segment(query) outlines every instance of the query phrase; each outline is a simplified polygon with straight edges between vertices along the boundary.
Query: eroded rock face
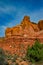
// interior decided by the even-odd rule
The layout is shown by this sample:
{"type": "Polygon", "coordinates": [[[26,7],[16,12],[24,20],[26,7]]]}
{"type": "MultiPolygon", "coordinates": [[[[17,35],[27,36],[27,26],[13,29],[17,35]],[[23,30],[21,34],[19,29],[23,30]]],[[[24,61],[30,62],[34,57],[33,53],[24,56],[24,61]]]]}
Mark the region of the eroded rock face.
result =
{"type": "Polygon", "coordinates": [[[11,28],[7,28],[6,30],[6,32],[5,36],[10,37],[13,35],[22,35],[25,34],[23,33],[27,31],[27,33],[26,34],[30,32],[31,34],[35,32],[39,31],[38,24],[36,24],[30,21],[30,17],[26,16],[25,16],[21,23],[19,23],[21,24],[11,28]]]}
{"type": "Polygon", "coordinates": [[[43,30],[43,20],[41,20],[38,22],[38,26],[40,30],[43,30]]]}
{"type": "Polygon", "coordinates": [[[43,20],[39,21],[39,23],[37,24],[30,21],[30,17],[26,16],[25,16],[21,23],[18,25],[11,28],[7,28],[5,32],[5,38],[3,40],[1,37],[0,42],[0,48],[4,48],[2,49],[12,52],[10,53],[15,53],[21,56],[22,55],[23,56],[26,52],[26,50],[29,44],[31,47],[34,43],[36,38],[37,39],[42,43],[43,43],[43,20]]]}
{"type": "Polygon", "coordinates": [[[11,28],[7,28],[5,32],[5,36],[9,36],[10,38],[11,35],[11,31],[12,33],[11,28]]]}
{"type": "Polygon", "coordinates": [[[21,23],[22,28],[25,29],[25,27],[29,27],[30,23],[30,17],[26,16],[25,16],[21,23]]]}

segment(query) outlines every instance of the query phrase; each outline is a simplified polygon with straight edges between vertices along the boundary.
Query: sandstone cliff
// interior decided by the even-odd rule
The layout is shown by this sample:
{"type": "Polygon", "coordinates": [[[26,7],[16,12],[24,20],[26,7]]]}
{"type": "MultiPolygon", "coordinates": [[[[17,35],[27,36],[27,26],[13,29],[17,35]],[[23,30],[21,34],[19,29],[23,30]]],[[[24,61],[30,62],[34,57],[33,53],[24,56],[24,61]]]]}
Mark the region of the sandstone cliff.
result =
{"type": "Polygon", "coordinates": [[[0,39],[0,48],[2,48],[6,51],[8,51],[12,53],[15,53],[21,56],[22,54],[23,56],[26,52],[27,47],[28,45],[32,46],[34,43],[36,38],[37,39],[42,43],[43,43],[43,20],[41,20],[37,23],[32,22],[30,21],[30,17],[29,16],[25,16],[19,25],[17,25],[11,28],[7,28],[5,31],[5,37],[0,39]]]}
{"type": "Polygon", "coordinates": [[[38,22],[38,26],[40,30],[43,30],[43,20],[41,20],[38,22]]]}
{"type": "Polygon", "coordinates": [[[30,21],[30,17],[29,16],[25,16],[21,23],[20,24],[16,26],[11,28],[7,28],[5,32],[5,36],[8,37],[10,37],[16,35],[23,35],[25,33],[30,33],[30,35],[33,33],[40,31],[39,30],[38,24],[34,23],[30,21]]]}

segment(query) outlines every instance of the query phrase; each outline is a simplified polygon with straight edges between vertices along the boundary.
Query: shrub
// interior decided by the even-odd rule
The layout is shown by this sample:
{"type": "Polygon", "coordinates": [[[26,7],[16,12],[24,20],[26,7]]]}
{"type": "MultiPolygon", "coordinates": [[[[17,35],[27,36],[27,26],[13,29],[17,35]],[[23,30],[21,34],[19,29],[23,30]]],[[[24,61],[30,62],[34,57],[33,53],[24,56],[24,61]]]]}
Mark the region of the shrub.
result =
{"type": "Polygon", "coordinates": [[[12,65],[20,65],[17,63],[11,63],[13,64],[9,64],[12,65]]]}
{"type": "Polygon", "coordinates": [[[43,44],[40,44],[40,43],[37,39],[32,47],[28,46],[27,53],[26,54],[26,58],[32,62],[40,61],[43,60],[43,44]]]}
{"type": "Polygon", "coordinates": [[[11,60],[12,59],[12,55],[11,54],[7,54],[7,56],[6,54],[7,60],[11,60]]]}
{"type": "Polygon", "coordinates": [[[4,50],[0,48],[0,65],[8,65],[8,62],[6,60],[6,56],[4,50]]]}
{"type": "Polygon", "coordinates": [[[12,61],[12,62],[16,62],[16,60],[18,57],[18,55],[14,54],[12,61]]]}

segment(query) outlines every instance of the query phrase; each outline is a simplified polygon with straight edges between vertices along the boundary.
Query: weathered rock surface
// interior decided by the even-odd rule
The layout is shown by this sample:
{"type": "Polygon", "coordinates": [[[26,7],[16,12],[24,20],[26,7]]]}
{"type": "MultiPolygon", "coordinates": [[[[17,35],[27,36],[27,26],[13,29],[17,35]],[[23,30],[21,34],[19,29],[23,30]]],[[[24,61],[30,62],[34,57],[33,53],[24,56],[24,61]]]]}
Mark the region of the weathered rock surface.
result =
{"type": "Polygon", "coordinates": [[[40,30],[43,30],[43,20],[41,20],[38,22],[38,26],[40,30]]]}
{"type": "Polygon", "coordinates": [[[43,20],[39,21],[39,23],[38,24],[30,21],[30,17],[27,16],[26,15],[20,24],[16,26],[11,28],[7,28],[5,32],[5,38],[1,38],[0,41],[0,47],[7,51],[12,52],[10,53],[15,53],[21,56],[21,55],[25,55],[26,51],[28,45],[32,46],[34,43],[36,38],[37,39],[42,43],[43,43],[43,20]]]}
{"type": "Polygon", "coordinates": [[[30,21],[30,17],[26,16],[25,16],[21,23],[19,23],[21,24],[11,28],[7,28],[5,32],[5,36],[10,37],[16,35],[23,35],[25,32],[25,34],[29,33],[27,34],[32,35],[34,33],[39,31],[38,24],[34,23],[30,21]]]}

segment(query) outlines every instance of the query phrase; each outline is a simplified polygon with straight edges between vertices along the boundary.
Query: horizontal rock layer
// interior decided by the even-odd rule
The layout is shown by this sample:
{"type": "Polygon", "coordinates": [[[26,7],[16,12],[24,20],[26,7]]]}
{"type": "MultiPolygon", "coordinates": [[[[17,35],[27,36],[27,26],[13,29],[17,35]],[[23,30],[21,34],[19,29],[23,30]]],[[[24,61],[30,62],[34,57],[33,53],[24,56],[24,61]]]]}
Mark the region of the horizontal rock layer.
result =
{"type": "Polygon", "coordinates": [[[21,56],[22,54],[23,56],[26,52],[26,50],[28,45],[32,46],[37,38],[42,44],[43,42],[43,20],[41,20],[37,23],[32,22],[30,21],[30,17],[29,16],[25,16],[24,18],[19,25],[17,25],[11,28],[7,28],[5,31],[5,37],[4,38],[0,38],[0,48],[2,48],[6,51],[9,51],[11,53],[15,53],[21,56]]]}

